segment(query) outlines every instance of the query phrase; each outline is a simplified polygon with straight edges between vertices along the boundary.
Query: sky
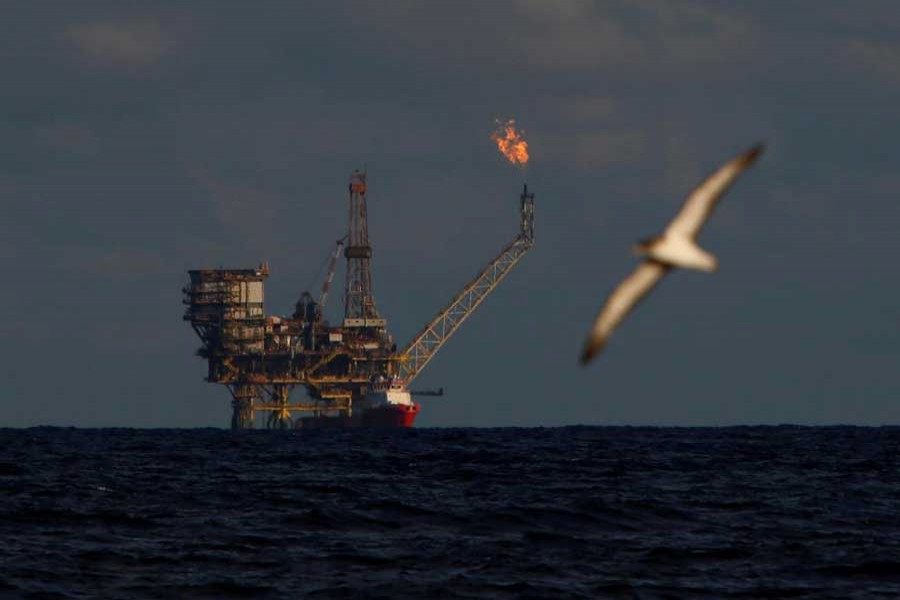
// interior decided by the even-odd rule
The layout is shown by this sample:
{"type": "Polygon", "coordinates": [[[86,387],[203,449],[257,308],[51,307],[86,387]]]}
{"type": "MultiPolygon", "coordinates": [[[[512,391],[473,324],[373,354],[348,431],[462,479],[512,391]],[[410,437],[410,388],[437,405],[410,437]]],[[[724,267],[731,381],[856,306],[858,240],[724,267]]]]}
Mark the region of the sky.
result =
{"type": "MultiPolygon", "coordinates": [[[[303,290],[319,288],[321,267],[346,226],[348,176],[355,168],[367,169],[375,302],[401,345],[419,330],[518,232],[518,195],[525,181],[536,195],[536,245],[424,370],[413,387],[446,389],[445,397],[423,399],[418,426],[900,424],[900,235],[900,180],[896,147],[900,129],[900,6],[893,2],[793,2],[509,0],[492,2],[50,2],[26,0],[8,3],[0,27],[0,265],[5,279],[0,301],[0,426],[227,427],[231,400],[225,388],[207,383],[198,339],[183,318],[182,288],[192,267],[247,268],[267,260],[266,312],[289,315],[303,290]],[[603,355],[585,369],[577,363],[584,337],[605,296],[637,264],[630,244],[661,231],[690,190],[721,163],[760,140],[767,149],[724,198],[697,241],[721,261],[718,273],[675,272],[621,325],[603,355]],[[530,145],[532,159],[525,169],[509,165],[488,138],[498,118],[515,118],[530,145]]],[[[337,321],[342,300],[338,290],[325,313],[337,321]]]]}

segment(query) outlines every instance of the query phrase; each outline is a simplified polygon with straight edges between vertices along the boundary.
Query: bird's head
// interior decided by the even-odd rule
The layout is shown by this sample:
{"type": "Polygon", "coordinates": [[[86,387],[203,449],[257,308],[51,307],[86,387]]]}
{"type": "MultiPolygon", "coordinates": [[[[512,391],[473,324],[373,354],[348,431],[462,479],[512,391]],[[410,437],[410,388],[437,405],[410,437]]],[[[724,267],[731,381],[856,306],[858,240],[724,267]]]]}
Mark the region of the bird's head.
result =
{"type": "Polygon", "coordinates": [[[641,256],[648,254],[652,246],[656,244],[661,238],[658,236],[640,240],[633,245],[632,249],[635,254],[641,256]]]}

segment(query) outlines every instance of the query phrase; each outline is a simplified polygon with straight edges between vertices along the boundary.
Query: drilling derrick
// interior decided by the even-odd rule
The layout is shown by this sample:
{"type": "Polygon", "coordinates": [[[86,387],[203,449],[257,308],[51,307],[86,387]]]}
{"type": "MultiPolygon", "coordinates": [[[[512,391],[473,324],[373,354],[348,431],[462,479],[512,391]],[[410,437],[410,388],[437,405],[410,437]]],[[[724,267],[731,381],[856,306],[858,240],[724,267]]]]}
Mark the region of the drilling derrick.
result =
{"type": "MultiPolygon", "coordinates": [[[[264,282],[270,271],[265,263],[256,269],[209,269],[189,271],[190,283],[184,289],[186,309],[184,319],[189,321],[203,344],[196,354],[208,360],[208,381],[225,385],[232,394],[232,429],[253,428],[257,412],[268,414],[266,423],[269,428],[308,427],[411,427],[420,407],[407,387],[469,315],[481,304],[534,243],[534,196],[525,189],[521,197],[519,234],[400,352],[375,306],[371,272],[372,250],[368,236],[365,174],[355,171],[350,177],[348,230],[331,255],[318,303],[308,291],[302,294],[291,317],[265,316],[263,304],[264,282]],[[341,248],[346,259],[344,318],[339,326],[331,326],[324,318],[325,305],[341,248]],[[306,398],[292,400],[290,394],[298,386],[306,390],[306,398]]],[[[420,395],[442,395],[440,391],[420,395]]]]}
{"type": "Polygon", "coordinates": [[[369,242],[367,219],[366,186],[365,174],[355,171],[351,177],[349,188],[350,196],[348,244],[344,252],[347,262],[347,272],[345,284],[345,318],[344,325],[353,327],[368,326],[370,322],[376,326],[384,326],[384,320],[379,318],[373,297],[370,264],[372,249],[369,242]]]}

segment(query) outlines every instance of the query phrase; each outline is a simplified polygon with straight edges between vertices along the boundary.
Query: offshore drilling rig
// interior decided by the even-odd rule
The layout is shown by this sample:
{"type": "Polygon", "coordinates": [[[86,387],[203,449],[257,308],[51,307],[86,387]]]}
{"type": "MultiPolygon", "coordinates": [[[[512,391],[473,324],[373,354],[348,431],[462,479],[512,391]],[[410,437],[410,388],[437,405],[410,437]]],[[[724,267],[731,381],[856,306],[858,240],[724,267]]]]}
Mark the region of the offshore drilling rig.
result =
{"type": "Polygon", "coordinates": [[[207,381],[226,385],[232,396],[232,429],[253,428],[257,411],[266,414],[267,428],[351,427],[355,426],[410,427],[421,407],[411,399],[414,394],[439,395],[443,392],[410,392],[409,385],[458,328],[534,245],[534,197],[525,186],[520,197],[519,233],[404,348],[398,349],[376,307],[372,289],[371,266],[372,249],[368,237],[365,173],[353,172],[349,185],[349,225],[347,235],[336,243],[318,299],[304,291],[290,318],[264,315],[264,281],[270,273],[266,262],[254,269],[206,269],[189,271],[190,283],[184,289],[185,318],[203,342],[196,354],[208,361],[207,381]],[[346,260],[343,322],[333,327],[322,317],[341,252],[346,260]],[[296,387],[305,388],[305,397],[294,401],[291,396],[296,387]]]}

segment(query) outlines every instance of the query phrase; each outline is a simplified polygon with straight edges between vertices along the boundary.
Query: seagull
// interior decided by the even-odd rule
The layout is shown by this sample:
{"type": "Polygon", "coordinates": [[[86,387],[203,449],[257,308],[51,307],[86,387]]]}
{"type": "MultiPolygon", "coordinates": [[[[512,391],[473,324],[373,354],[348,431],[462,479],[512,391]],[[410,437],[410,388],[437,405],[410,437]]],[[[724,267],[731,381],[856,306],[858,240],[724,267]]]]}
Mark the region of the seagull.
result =
{"type": "Polygon", "coordinates": [[[723,165],[689,195],[680,211],[661,235],[639,241],[634,247],[635,253],[646,257],[633,273],[623,280],[608,298],[605,304],[596,317],[581,356],[581,363],[586,364],[604,348],[610,335],[624,318],[653,288],[669,271],[676,267],[712,272],[718,268],[717,258],[699,247],[694,240],[708,218],[719,199],[742,171],[754,162],[764,149],[759,143],[723,165]]]}

